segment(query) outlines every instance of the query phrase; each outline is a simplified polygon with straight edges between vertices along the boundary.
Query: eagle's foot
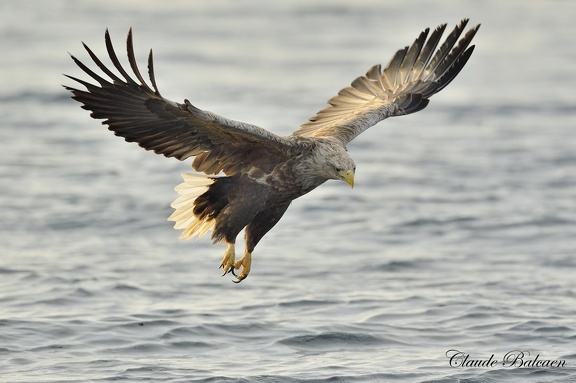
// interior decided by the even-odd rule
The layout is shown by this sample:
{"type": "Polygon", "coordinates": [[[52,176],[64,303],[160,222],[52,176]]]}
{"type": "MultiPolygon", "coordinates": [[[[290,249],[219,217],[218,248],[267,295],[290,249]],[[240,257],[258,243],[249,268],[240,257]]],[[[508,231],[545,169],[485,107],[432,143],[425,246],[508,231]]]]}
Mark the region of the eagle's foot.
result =
{"type": "Polygon", "coordinates": [[[239,260],[234,263],[234,269],[238,269],[237,270],[241,268],[241,273],[237,276],[232,270],[232,272],[237,278],[237,280],[232,282],[239,283],[245,279],[248,275],[250,271],[251,267],[251,261],[252,261],[250,252],[245,252],[244,256],[239,260]]]}
{"type": "Polygon", "coordinates": [[[222,276],[223,276],[231,272],[233,273],[235,261],[235,247],[233,243],[229,243],[228,246],[227,250],[225,252],[219,268],[223,269],[223,273],[222,276]]]}

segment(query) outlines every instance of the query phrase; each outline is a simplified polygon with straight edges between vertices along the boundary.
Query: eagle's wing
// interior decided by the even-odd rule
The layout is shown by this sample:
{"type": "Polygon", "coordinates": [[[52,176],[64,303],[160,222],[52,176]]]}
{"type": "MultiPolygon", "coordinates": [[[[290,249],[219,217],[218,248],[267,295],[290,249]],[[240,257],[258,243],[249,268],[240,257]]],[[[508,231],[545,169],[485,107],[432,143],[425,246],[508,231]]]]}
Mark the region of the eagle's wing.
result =
{"type": "Polygon", "coordinates": [[[332,137],[338,139],[345,145],[361,133],[378,122],[389,117],[414,113],[426,107],[430,97],[448,85],[456,76],[466,63],[475,48],[469,45],[480,25],[475,26],[459,39],[468,21],[464,19],[452,31],[438,50],[436,50],[446,26],[444,24],[436,28],[428,38],[429,29],[424,30],[411,46],[398,51],[392,58],[384,70],[378,65],[371,68],[366,75],[358,78],[348,87],[341,90],[338,95],[329,100],[329,106],[319,112],[297,130],[292,135],[314,137],[332,137]]]}
{"type": "Polygon", "coordinates": [[[94,72],[72,55],[74,62],[97,82],[98,86],[71,76],[66,76],[85,86],[86,91],[64,86],[74,94],[73,98],[84,104],[83,108],[92,111],[91,116],[97,119],[104,119],[110,130],[130,142],[136,142],[142,147],[158,154],[183,160],[192,156],[196,156],[192,165],[195,170],[209,174],[216,174],[221,171],[227,174],[233,174],[249,168],[256,162],[264,166],[275,163],[287,158],[290,148],[289,140],[256,126],[227,119],[210,112],[198,109],[187,100],[182,103],[176,103],[162,97],[157,88],[153,68],[153,58],[151,50],[148,59],[148,72],[153,89],[147,85],[138,68],[135,60],[131,28],[127,40],[128,60],[137,82],[125,70],[120,63],[113,48],[108,30],[105,35],[106,45],[109,56],[120,77],[107,68],[85,44],[83,45],[94,62],[106,75],[109,79],[104,78],[94,72]]]}

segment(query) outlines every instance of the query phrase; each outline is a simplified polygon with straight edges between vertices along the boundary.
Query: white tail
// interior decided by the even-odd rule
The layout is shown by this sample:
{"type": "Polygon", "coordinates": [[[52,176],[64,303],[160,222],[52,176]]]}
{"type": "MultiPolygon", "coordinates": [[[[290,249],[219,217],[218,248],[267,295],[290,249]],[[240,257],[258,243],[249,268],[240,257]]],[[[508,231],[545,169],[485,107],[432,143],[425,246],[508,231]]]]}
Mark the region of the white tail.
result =
{"type": "Polygon", "coordinates": [[[213,228],[215,224],[215,220],[207,217],[203,219],[199,219],[193,212],[197,198],[208,190],[209,186],[214,183],[214,179],[200,175],[188,173],[183,173],[182,175],[184,182],[175,187],[175,191],[180,195],[171,205],[175,210],[167,220],[175,222],[174,229],[183,230],[179,238],[184,239],[189,239],[197,235],[199,239],[207,232],[213,228]]]}

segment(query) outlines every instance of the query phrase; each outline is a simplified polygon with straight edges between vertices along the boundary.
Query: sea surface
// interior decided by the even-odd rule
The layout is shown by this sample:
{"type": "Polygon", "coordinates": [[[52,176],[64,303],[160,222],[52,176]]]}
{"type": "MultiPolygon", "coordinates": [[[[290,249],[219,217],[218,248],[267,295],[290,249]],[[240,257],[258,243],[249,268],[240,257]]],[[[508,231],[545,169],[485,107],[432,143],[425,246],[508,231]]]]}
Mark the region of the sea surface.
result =
{"type": "Polygon", "coordinates": [[[0,1],[0,382],[388,382],[407,383],[576,382],[576,3],[571,1],[309,1],[135,1],[0,1]],[[382,122],[350,143],[349,150],[357,165],[355,189],[332,181],[293,203],[285,216],[256,248],[251,275],[239,285],[217,270],[224,248],[206,238],[183,242],[167,220],[181,173],[190,171],[190,163],[167,159],[122,141],[82,110],[61,85],[74,85],[63,73],[86,78],[69,58],[68,51],[89,64],[82,40],[100,55],[105,54],[104,31],[108,28],[122,60],[127,29],[133,27],[136,52],[144,72],[148,50],[153,47],[158,86],[165,97],[179,102],[186,98],[200,108],[288,135],[324,105],[328,99],[376,63],[386,64],[391,54],[413,41],[422,29],[447,22],[450,28],[465,16],[483,25],[475,39],[476,50],[461,74],[420,113],[382,122]]]}

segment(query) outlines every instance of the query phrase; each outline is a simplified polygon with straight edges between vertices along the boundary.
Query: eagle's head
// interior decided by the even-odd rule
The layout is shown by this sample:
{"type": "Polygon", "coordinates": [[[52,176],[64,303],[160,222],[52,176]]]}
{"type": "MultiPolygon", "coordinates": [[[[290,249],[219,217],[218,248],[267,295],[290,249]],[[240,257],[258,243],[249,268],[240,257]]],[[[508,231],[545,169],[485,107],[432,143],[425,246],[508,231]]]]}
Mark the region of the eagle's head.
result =
{"type": "Polygon", "coordinates": [[[347,152],[345,147],[330,140],[331,141],[323,142],[316,148],[315,160],[318,167],[317,170],[327,179],[341,180],[353,187],[354,185],[354,178],[356,166],[354,162],[347,152]]]}
{"type": "Polygon", "coordinates": [[[330,174],[330,179],[342,180],[349,184],[353,189],[354,183],[354,178],[356,166],[350,157],[345,153],[345,156],[333,158],[332,157],[328,163],[328,170],[330,174]]]}

